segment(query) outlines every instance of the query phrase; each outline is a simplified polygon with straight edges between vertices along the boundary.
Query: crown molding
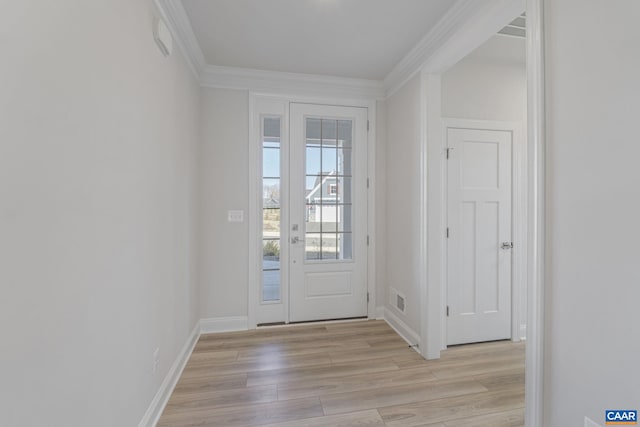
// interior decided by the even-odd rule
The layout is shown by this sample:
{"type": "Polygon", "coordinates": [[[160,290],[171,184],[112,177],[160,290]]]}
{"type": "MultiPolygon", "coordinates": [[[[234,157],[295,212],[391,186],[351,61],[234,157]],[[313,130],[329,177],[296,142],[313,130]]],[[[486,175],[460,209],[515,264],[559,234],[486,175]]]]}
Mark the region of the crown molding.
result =
{"type": "Polygon", "coordinates": [[[467,0],[458,0],[435,26],[394,68],[384,79],[384,84],[387,98],[394,93],[421,70],[436,74],[441,73],[486,41],[491,34],[495,34],[502,28],[525,10],[525,0],[491,0],[487,1],[467,0]]]}
{"type": "Polygon", "coordinates": [[[223,88],[247,90],[278,94],[298,94],[306,96],[330,96],[354,98],[379,99],[384,98],[383,81],[296,73],[206,65],[202,71],[200,81],[202,86],[216,88],[223,88]]]}
{"type": "Polygon", "coordinates": [[[154,0],[155,4],[170,30],[174,39],[182,52],[189,67],[199,81],[200,79],[200,74],[206,63],[204,55],[195,35],[187,14],[181,1],[165,0],[154,0]]]}
{"type": "Polygon", "coordinates": [[[525,0],[492,0],[485,3],[483,7],[476,10],[442,43],[429,57],[422,67],[424,71],[431,74],[441,74],[493,37],[497,35],[500,29],[524,12],[526,7],[525,0]]]}
{"type": "MultiPolygon", "coordinates": [[[[504,16],[517,16],[523,9],[524,0],[492,0],[480,2],[476,0],[458,0],[435,26],[393,69],[383,81],[331,76],[283,72],[210,65],[206,63],[204,55],[195,35],[188,16],[181,1],[177,0],[153,0],[170,30],[188,65],[202,86],[207,87],[249,90],[278,94],[298,94],[306,96],[322,96],[376,99],[383,99],[393,94],[418,72],[423,68],[432,72],[441,72],[461,58],[452,58],[447,52],[461,50],[459,45],[466,43],[470,52],[485,40],[473,43],[473,32],[482,29],[504,24],[504,16]]],[[[502,27],[494,29],[496,33],[502,27]]]]}
{"type": "Polygon", "coordinates": [[[307,74],[280,72],[231,67],[208,65],[194,32],[187,14],[181,1],[169,0],[153,0],[170,30],[176,42],[183,53],[188,64],[202,86],[207,87],[249,90],[276,93],[299,94],[307,96],[332,96],[356,98],[377,99],[384,98],[383,81],[307,74]]]}
{"type": "Polygon", "coordinates": [[[417,73],[433,53],[437,51],[440,46],[465,23],[469,21],[473,16],[485,3],[472,0],[458,0],[445,14],[441,20],[407,53],[385,78],[384,85],[388,97],[395,92],[417,73]]]}

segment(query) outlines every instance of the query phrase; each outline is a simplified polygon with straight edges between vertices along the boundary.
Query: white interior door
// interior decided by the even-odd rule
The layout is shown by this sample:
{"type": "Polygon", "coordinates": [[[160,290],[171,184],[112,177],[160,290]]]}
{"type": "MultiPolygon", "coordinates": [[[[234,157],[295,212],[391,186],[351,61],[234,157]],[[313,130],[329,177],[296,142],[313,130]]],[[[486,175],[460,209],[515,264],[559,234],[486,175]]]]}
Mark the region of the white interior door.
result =
{"type": "Polygon", "coordinates": [[[367,159],[367,110],[363,108],[328,106],[292,103],[290,107],[290,219],[289,226],[290,322],[301,321],[367,316],[367,188],[366,181],[367,159]]]}
{"type": "Polygon", "coordinates": [[[447,132],[448,160],[448,177],[447,302],[447,341],[449,345],[511,338],[511,275],[512,155],[512,132],[500,131],[449,128],[447,132]]]}

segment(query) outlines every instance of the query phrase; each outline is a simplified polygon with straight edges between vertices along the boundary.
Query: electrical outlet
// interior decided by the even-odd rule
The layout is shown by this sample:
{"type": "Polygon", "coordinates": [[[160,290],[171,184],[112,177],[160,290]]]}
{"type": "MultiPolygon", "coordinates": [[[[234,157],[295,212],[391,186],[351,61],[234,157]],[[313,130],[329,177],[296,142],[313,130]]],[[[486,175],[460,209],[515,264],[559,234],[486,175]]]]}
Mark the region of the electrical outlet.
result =
{"type": "Polygon", "coordinates": [[[152,371],[153,374],[155,375],[157,371],[159,364],[159,348],[156,348],[154,352],[153,352],[152,371]]]}
{"type": "Polygon", "coordinates": [[[585,416],[584,421],[584,427],[601,427],[600,425],[596,423],[592,420],[589,417],[585,416]]]}

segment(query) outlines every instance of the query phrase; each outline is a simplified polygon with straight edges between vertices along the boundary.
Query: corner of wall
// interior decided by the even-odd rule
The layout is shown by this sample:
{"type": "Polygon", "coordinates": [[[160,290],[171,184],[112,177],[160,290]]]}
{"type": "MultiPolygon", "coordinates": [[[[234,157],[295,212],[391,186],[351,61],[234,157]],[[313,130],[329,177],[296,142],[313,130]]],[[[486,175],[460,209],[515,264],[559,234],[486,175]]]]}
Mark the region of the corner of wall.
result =
{"type": "Polygon", "coordinates": [[[225,332],[231,332],[248,330],[248,320],[247,316],[228,316],[230,317],[210,318],[200,319],[200,333],[205,334],[225,332]]]}
{"type": "Polygon", "coordinates": [[[182,349],[178,355],[164,379],[159,389],[150,404],[141,421],[139,422],[138,427],[155,427],[158,422],[181,375],[191,355],[200,335],[200,322],[197,322],[187,339],[182,349]]]}
{"type": "Polygon", "coordinates": [[[384,320],[411,346],[417,345],[418,347],[420,344],[420,335],[414,331],[391,310],[385,307],[384,312],[384,320]]]}

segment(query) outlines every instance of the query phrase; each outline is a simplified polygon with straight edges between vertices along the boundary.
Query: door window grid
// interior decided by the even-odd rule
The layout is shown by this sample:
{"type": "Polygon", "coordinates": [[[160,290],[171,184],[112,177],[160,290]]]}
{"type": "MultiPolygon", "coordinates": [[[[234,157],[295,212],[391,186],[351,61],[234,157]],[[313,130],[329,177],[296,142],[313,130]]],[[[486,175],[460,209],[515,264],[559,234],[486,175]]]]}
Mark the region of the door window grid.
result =
{"type": "Polygon", "coordinates": [[[262,250],[263,254],[262,271],[262,302],[279,302],[281,298],[281,269],[280,260],[281,238],[281,167],[280,163],[281,153],[281,142],[280,137],[281,119],[277,117],[264,117],[262,121],[262,187],[263,191],[262,200],[262,250]]]}
{"type": "Polygon", "coordinates": [[[306,260],[352,260],[352,121],[345,120],[306,118],[306,167],[305,256],[306,260]]]}

